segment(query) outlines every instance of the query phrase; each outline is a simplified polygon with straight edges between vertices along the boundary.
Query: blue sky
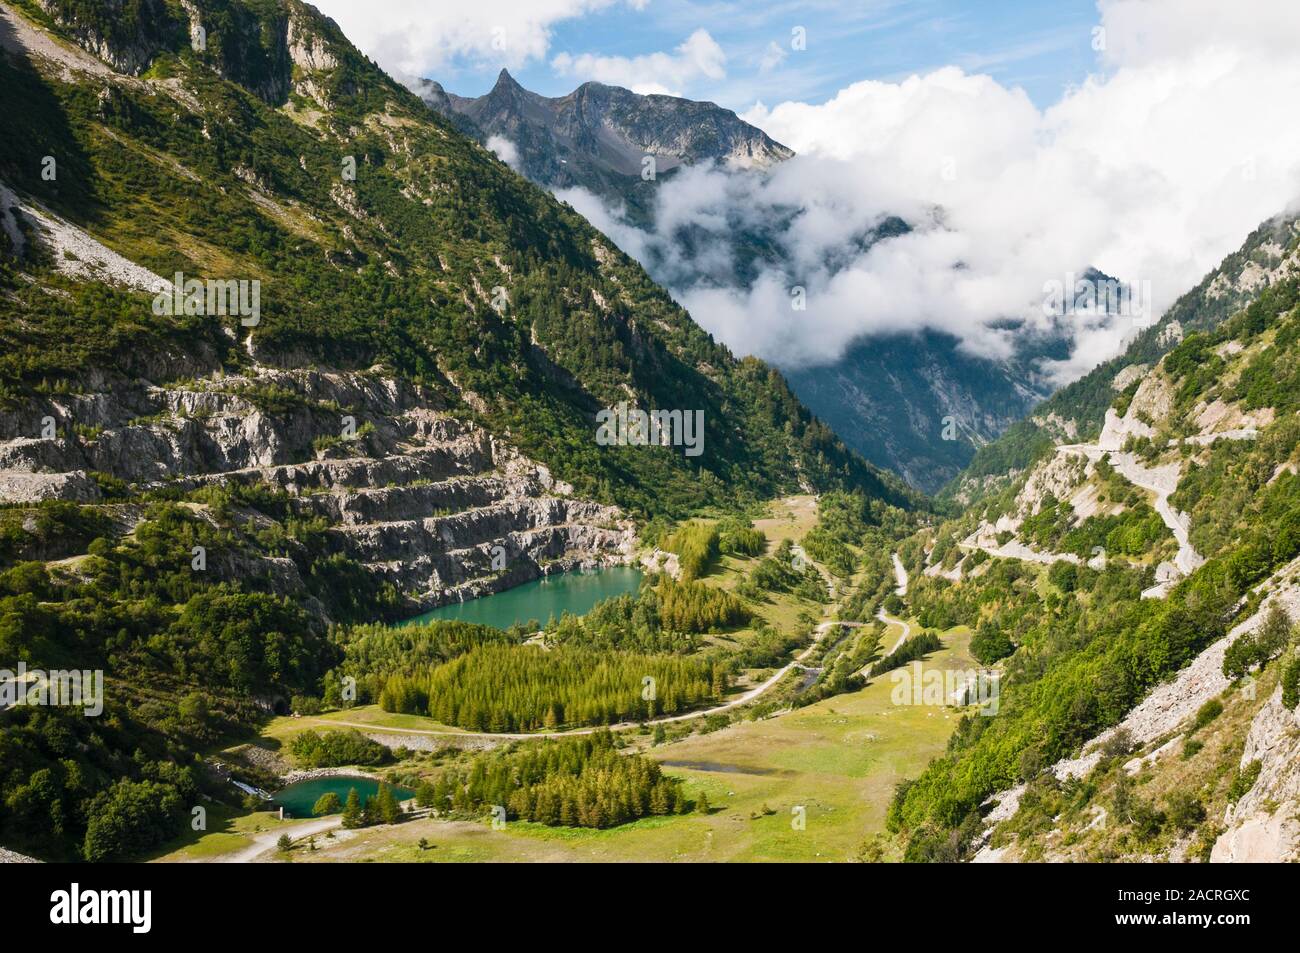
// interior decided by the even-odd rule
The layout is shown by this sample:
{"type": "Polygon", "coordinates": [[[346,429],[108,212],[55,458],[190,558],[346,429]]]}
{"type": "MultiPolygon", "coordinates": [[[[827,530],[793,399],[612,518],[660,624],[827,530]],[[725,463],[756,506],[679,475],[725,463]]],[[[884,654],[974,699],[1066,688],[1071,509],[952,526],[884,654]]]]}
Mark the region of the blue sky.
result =
{"type": "MultiPolygon", "coordinates": [[[[955,334],[979,354],[997,349],[999,323],[1009,315],[1041,318],[1044,284],[1089,266],[1150,289],[1157,314],[1197,281],[1261,222],[1300,200],[1300,127],[1292,119],[1300,91],[1300,4],[1293,0],[394,0],[313,0],[400,82],[433,77],[458,94],[477,95],[489,90],[503,64],[528,88],[557,96],[590,79],[715,101],[746,115],[799,154],[767,176],[735,180],[707,167],[667,182],[661,197],[676,223],[730,221],[730,207],[802,206],[784,246],[819,305],[816,333],[800,327],[799,340],[826,348],[863,335],[925,326],[955,334]],[[878,243],[834,275],[817,273],[864,224],[888,213],[927,223],[935,207],[944,209],[943,225],[912,231],[905,241],[878,243]],[[807,49],[790,49],[795,26],[806,28],[807,49]]],[[[741,351],[763,354],[762,321],[783,354],[790,327],[786,275],[776,274],[725,300],[699,300],[690,308],[708,329],[741,351]]],[[[1126,328],[1080,326],[1066,378],[1114,354],[1126,328]]],[[[632,248],[657,239],[633,233],[589,195],[583,211],[632,248]]]]}
{"type": "MultiPolygon", "coordinates": [[[[895,80],[948,65],[991,75],[1005,86],[1021,86],[1041,109],[1059,100],[1063,91],[1097,69],[1090,34],[1099,17],[1093,0],[774,0],[691,2],[684,0],[647,0],[642,10],[624,3],[552,23],[547,57],[512,67],[512,73],[528,88],[547,95],[564,95],[586,77],[576,70],[563,74],[552,65],[559,54],[631,58],[674,50],[696,30],[705,29],[726,55],[725,77],[698,76],[668,87],[691,98],[711,100],[741,112],[760,100],[768,104],[793,99],[817,104],[850,84],[865,79],[895,80]],[[771,43],[788,53],[780,64],[764,70],[760,64],[771,43]],[[792,31],[797,25],[806,29],[807,50],[790,51],[792,31]]],[[[507,58],[480,52],[443,62],[432,77],[461,95],[478,95],[490,89],[507,58]]]]}

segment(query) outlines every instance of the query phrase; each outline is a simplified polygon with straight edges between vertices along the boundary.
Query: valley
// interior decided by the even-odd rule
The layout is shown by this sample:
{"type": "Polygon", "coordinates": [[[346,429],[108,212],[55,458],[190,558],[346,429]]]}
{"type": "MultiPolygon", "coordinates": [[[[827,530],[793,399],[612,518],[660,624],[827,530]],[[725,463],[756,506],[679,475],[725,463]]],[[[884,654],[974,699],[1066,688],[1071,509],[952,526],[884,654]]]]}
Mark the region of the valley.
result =
{"type": "MultiPolygon", "coordinates": [[[[1017,232],[1033,215],[968,201],[966,173],[943,177],[945,202],[917,202],[881,146],[880,163],[799,154],[727,107],[592,79],[557,97],[531,93],[505,68],[484,96],[456,96],[426,70],[393,72],[317,6],[298,0],[0,0],[0,858],[62,864],[582,862],[1131,863],[1296,862],[1300,848],[1300,217],[1281,206],[1168,306],[1107,340],[1122,316],[1092,301],[1085,313],[996,315],[1015,276],[979,228],[1005,214],[1017,232]],[[897,300],[883,279],[840,288],[837,305],[881,321],[830,356],[818,336],[867,326],[802,311],[805,273],[829,293],[855,261],[915,279],[897,300]],[[766,312],[744,311],[743,349],[725,343],[729,296],[759,288],[779,303],[781,360],[763,361],[766,312]],[[799,205],[809,168],[829,205],[799,205]],[[1066,387],[1048,369],[1089,361],[1066,387]],[[921,304],[943,320],[911,321],[921,304]]],[[[926,128],[947,128],[970,78],[951,68],[936,79],[871,80],[824,106],[756,103],[748,118],[780,128],[801,116],[939,82],[926,128]]],[[[1125,232],[1123,252],[1182,276],[1221,235],[1142,247],[1125,232]]],[[[676,49],[721,70],[709,36],[676,49]]],[[[1201,215],[1243,199],[1215,191],[1201,215]]],[[[1018,90],[1015,114],[1039,113],[1018,90]]]]}
{"type": "MultiPolygon", "coordinates": [[[[862,623],[832,619],[816,623],[811,644],[769,675],[760,669],[723,704],[692,713],[612,726],[626,748],[653,758],[694,797],[702,793],[711,805],[706,813],[673,818],[647,818],[609,830],[569,831],[511,819],[503,827],[487,821],[425,816],[393,826],[319,836],[328,827],[256,814],[241,822],[264,828],[254,839],[260,853],[224,831],[164,853],[161,860],[277,860],[324,862],[387,860],[444,862],[545,860],[638,861],[747,860],[843,860],[855,858],[869,835],[883,833],[885,812],[894,787],[941,750],[962,710],[943,703],[899,706],[891,697],[895,683],[886,675],[874,679],[863,689],[793,709],[778,709],[757,718],[745,710],[776,689],[785,693],[804,680],[791,674],[822,653],[824,643],[852,637],[862,623]],[[283,832],[298,844],[288,855],[270,849],[283,832]],[[670,729],[663,741],[653,738],[655,726],[670,729]],[[314,836],[315,850],[303,849],[307,838],[314,836]]],[[[399,762],[383,773],[408,784],[455,753],[546,737],[561,738],[589,734],[596,729],[527,733],[476,733],[438,724],[426,718],[388,713],[370,705],[320,715],[276,719],[255,745],[282,753],[300,732],[349,726],[397,751],[399,762]]],[[[769,538],[769,552],[785,540],[798,544],[817,523],[816,500],[793,496],[770,504],[769,515],[754,522],[769,538]]],[[[960,627],[942,634],[943,647],[922,662],[926,672],[967,671],[975,665],[968,652],[969,630],[960,627]]],[[[754,570],[754,560],[727,559],[704,579],[708,584],[732,590],[754,570]]],[[[773,616],[819,616],[837,611],[832,602],[821,605],[785,596],[768,606],[773,616]]],[[[884,625],[875,661],[905,641],[911,625],[884,615],[884,625]]],[[[887,558],[892,592],[904,589],[902,564],[887,558]]],[[[227,764],[247,754],[238,748],[214,756],[227,764]]],[[[752,631],[727,633],[727,642],[752,638],[752,631]]]]}

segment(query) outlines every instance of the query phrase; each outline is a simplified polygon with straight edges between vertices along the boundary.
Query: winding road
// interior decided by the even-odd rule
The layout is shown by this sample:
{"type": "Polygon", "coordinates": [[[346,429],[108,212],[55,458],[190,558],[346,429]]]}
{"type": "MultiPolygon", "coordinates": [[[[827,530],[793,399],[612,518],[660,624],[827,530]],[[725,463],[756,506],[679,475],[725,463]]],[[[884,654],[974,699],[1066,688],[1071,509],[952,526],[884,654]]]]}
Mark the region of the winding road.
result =
{"type": "MultiPolygon", "coordinates": [[[[1154,509],[1176,540],[1179,549],[1173,563],[1182,576],[1189,575],[1206,562],[1204,558],[1190,542],[1190,516],[1175,509],[1169,499],[1176,490],[1181,477],[1181,466],[1176,462],[1157,467],[1148,467],[1142,464],[1134,454],[1105,449],[1098,444],[1071,444],[1056,447],[1057,453],[1081,455],[1094,462],[1107,457],[1114,470],[1135,486],[1152,494],[1154,509]]],[[[1050,565],[1061,560],[1079,564],[1083,561],[1074,554],[1048,553],[1037,551],[1017,540],[995,547],[980,543],[961,542],[957,545],[965,551],[982,550],[993,557],[1017,559],[1050,565]]],[[[1167,594],[1168,584],[1160,584],[1146,591],[1144,597],[1167,594]]],[[[1213,436],[1247,439],[1234,433],[1213,436]]]]}
{"type": "Polygon", "coordinates": [[[1181,466],[1176,462],[1157,467],[1145,467],[1134,454],[1114,451],[1105,451],[1097,444],[1077,444],[1057,447],[1059,453],[1076,453],[1095,459],[1107,456],[1112,467],[1133,485],[1154,495],[1153,507],[1180,547],[1174,561],[1182,575],[1188,575],[1204,564],[1205,560],[1192,545],[1189,538],[1190,516],[1173,508],[1169,498],[1176,490],[1181,477],[1181,466]]]}
{"type": "Polygon", "coordinates": [[[909,577],[905,567],[897,553],[892,553],[891,555],[897,584],[895,590],[895,594],[901,597],[905,596],[907,592],[909,583],[909,577]]]}
{"type": "Polygon", "coordinates": [[[290,829],[280,829],[257,833],[251,836],[248,846],[232,853],[213,858],[213,862],[222,863],[249,863],[271,850],[276,848],[280,837],[287,834],[295,841],[339,827],[342,822],[342,814],[327,816],[290,829]]]}
{"type": "MultiPolygon", "coordinates": [[[[911,637],[912,630],[910,624],[903,620],[892,617],[881,606],[875,617],[887,625],[896,625],[901,628],[902,634],[898,640],[885,656],[891,655],[911,637]]],[[[892,559],[897,584],[894,593],[901,597],[906,595],[909,583],[909,576],[898,554],[894,552],[892,559]]],[[[863,675],[870,669],[869,665],[863,669],[863,675]]]]}
{"type": "Polygon", "coordinates": [[[900,619],[895,618],[886,614],[882,607],[877,614],[877,618],[887,625],[896,625],[901,627],[902,633],[898,640],[885,656],[886,657],[893,654],[911,635],[911,628],[910,624],[900,619]]]}
{"type": "MultiPolygon", "coordinates": [[[[736,698],[712,708],[659,718],[646,722],[631,722],[562,731],[527,733],[497,733],[471,732],[448,729],[419,729],[392,727],[363,722],[304,717],[303,721],[330,727],[347,727],[382,734],[446,737],[467,740],[485,740],[504,741],[570,737],[588,735],[603,730],[621,730],[647,725],[674,723],[722,713],[756,700],[780,682],[793,669],[809,670],[804,662],[820,645],[830,631],[838,627],[861,628],[867,623],[838,620],[828,620],[816,625],[814,641],[788,663],[763,682],[736,698]]],[[[276,848],[280,837],[287,832],[295,841],[326,832],[341,825],[341,815],[317,819],[290,830],[272,830],[253,835],[246,847],[215,859],[222,863],[249,863],[276,848]]],[[[892,555],[897,585],[894,593],[905,596],[908,586],[908,574],[897,554],[892,555]]],[[[901,626],[903,634],[891,653],[910,637],[911,628],[908,623],[887,615],[882,608],[876,616],[883,622],[901,626]]]]}
{"type": "MultiPolygon", "coordinates": [[[[837,627],[860,628],[866,623],[830,619],[817,625],[813,642],[792,660],[763,682],[736,698],[711,708],[658,718],[644,722],[625,722],[612,725],[550,732],[510,733],[475,732],[448,729],[419,729],[390,727],[369,723],[327,719],[304,719],[326,726],[344,726],[377,733],[455,738],[467,740],[493,740],[504,741],[572,737],[592,734],[604,730],[622,730],[647,725],[676,723],[722,713],[754,701],[775,686],[794,668],[807,668],[802,664],[819,646],[828,632],[837,627]]],[[[899,596],[906,595],[909,581],[907,570],[895,552],[892,557],[897,585],[895,591],[899,596]]],[[[900,625],[904,633],[890,654],[912,635],[909,623],[887,616],[882,608],[876,616],[884,623],[900,625]]]]}

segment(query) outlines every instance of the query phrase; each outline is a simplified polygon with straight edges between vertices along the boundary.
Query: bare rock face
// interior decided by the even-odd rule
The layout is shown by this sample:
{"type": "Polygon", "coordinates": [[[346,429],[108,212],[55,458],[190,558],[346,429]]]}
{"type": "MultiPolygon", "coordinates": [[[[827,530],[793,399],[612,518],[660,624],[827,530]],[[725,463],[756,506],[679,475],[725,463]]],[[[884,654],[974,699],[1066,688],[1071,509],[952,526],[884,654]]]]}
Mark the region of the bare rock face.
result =
{"type": "MultiPolygon", "coordinates": [[[[618,509],[571,497],[573,489],[493,435],[446,412],[437,394],[378,373],[256,368],[244,375],[210,375],[162,387],[137,378],[96,379],[81,393],[43,398],[0,414],[0,502],[31,504],[51,498],[90,504],[100,499],[102,474],[143,491],[168,486],[183,490],[234,483],[266,485],[285,494],[302,518],[325,518],[340,549],[425,608],[500,590],[551,572],[631,561],[635,542],[633,527],[618,509]]],[[[293,560],[262,560],[257,567],[223,567],[232,576],[256,573],[283,594],[302,590],[293,560]]]]}
{"type": "Polygon", "coordinates": [[[658,173],[666,172],[678,166],[713,161],[741,167],[768,166],[789,159],[794,153],[733,113],[713,104],[660,95],[641,95],[622,88],[590,82],[564,97],[548,98],[525,90],[503,69],[494,88],[482,97],[467,98],[448,93],[439,83],[424,79],[418,90],[430,107],[454,120],[463,120],[482,138],[503,137],[516,146],[523,169],[530,179],[561,187],[580,185],[601,192],[607,175],[640,178],[645,156],[654,156],[658,173]]]}
{"type": "Polygon", "coordinates": [[[1125,417],[1141,419],[1145,418],[1157,423],[1166,419],[1172,410],[1174,402],[1173,389],[1164,374],[1146,374],[1134,395],[1125,417]]]}
{"type": "MultiPolygon", "coordinates": [[[[1261,762],[1261,774],[1252,789],[1230,808],[1224,820],[1225,830],[1213,847],[1211,862],[1264,862],[1300,859],[1300,712],[1282,708],[1280,687],[1254,717],[1240,762],[1242,769],[1257,759],[1261,762]]],[[[1274,605],[1284,609],[1293,620],[1300,618],[1300,583],[1296,582],[1299,558],[1278,570],[1256,589],[1269,594],[1252,615],[1208,647],[1169,681],[1157,686],[1117,724],[1085,744],[1079,756],[1059,761],[1050,768],[1059,780],[1085,778],[1101,760],[1104,745],[1122,731],[1140,747],[1177,732],[1204,703],[1223,694],[1231,682],[1222,672],[1225,651],[1234,640],[1259,628],[1274,605]]],[[[1007,851],[987,846],[995,826],[1016,814],[1024,784],[989,798],[995,805],[985,817],[985,828],[976,842],[980,847],[975,862],[999,862],[1007,851]]],[[[1133,760],[1124,766],[1133,774],[1144,761],[1155,761],[1177,748],[1184,736],[1175,733],[1169,741],[1143,759],[1133,760]]]]}
{"type": "Polygon", "coordinates": [[[4,848],[0,848],[0,863],[12,864],[42,863],[39,860],[4,848]]]}
{"type": "Polygon", "coordinates": [[[302,18],[294,16],[288,20],[287,44],[290,58],[293,64],[303,70],[310,72],[327,71],[338,67],[338,60],[323,37],[313,33],[302,18]]]}
{"type": "Polygon", "coordinates": [[[98,57],[119,73],[137,75],[147,69],[165,39],[162,25],[168,22],[162,0],[142,0],[143,15],[127,20],[124,0],[103,0],[97,17],[71,11],[57,0],[39,0],[40,5],[55,21],[68,30],[82,48],[98,57]]]}
{"type": "Polygon", "coordinates": [[[1300,805],[1300,713],[1283,708],[1280,686],[1251,723],[1241,760],[1241,768],[1259,760],[1261,768],[1258,778],[1250,790],[1228,809],[1224,822],[1226,830],[1213,845],[1210,862],[1293,862],[1300,859],[1300,822],[1297,818],[1297,809],[1300,805]]]}

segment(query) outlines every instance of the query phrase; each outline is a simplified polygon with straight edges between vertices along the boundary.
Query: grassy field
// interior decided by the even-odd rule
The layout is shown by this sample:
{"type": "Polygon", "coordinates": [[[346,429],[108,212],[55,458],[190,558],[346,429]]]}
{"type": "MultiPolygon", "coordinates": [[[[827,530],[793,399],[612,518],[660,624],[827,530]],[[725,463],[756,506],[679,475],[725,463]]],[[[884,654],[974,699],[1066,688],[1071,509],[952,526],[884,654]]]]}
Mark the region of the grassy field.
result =
{"type": "MultiPolygon", "coordinates": [[[[770,516],[754,521],[754,527],[763,532],[767,539],[766,555],[771,555],[785,539],[798,543],[817,523],[817,500],[811,496],[795,496],[772,502],[769,506],[770,516]]],[[[805,624],[800,618],[818,620],[829,617],[828,608],[788,593],[769,593],[767,601],[753,608],[774,628],[784,631],[795,631],[805,624]]],[[[738,558],[727,556],[722,558],[711,572],[700,580],[704,584],[727,590],[733,590],[759,562],[758,558],[738,558]]],[[[755,633],[751,626],[722,634],[706,636],[707,643],[722,645],[741,644],[755,633]]]]}
{"type": "MultiPolygon", "coordinates": [[[[711,814],[651,819],[605,831],[563,829],[513,822],[500,831],[485,823],[416,820],[394,827],[342,833],[313,853],[294,850],[293,862],[370,861],[841,861],[852,859],[866,835],[883,830],[885,813],[897,781],[917,775],[931,757],[941,753],[960,713],[953,708],[893,704],[894,680],[887,674],[857,693],[838,697],[762,722],[744,722],[716,732],[649,750],[671,774],[683,778],[692,797],[703,791],[712,805],[711,814]],[[799,830],[795,808],[802,808],[803,827],[799,830]],[[421,837],[430,842],[428,850],[417,847],[421,837]]],[[[925,670],[965,670],[976,666],[968,654],[969,630],[956,629],[942,635],[946,647],[924,662],[925,670]]]]}
{"type": "MultiPolygon", "coordinates": [[[[396,826],[334,832],[332,837],[316,837],[317,851],[298,846],[287,856],[270,851],[261,858],[295,862],[366,861],[738,861],[842,861],[854,858],[865,837],[883,830],[886,811],[897,782],[917,775],[932,757],[942,752],[961,712],[942,705],[895,704],[895,679],[888,673],[861,690],[760,721],[742,721],[722,729],[651,747],[649,734],[632,731],[624,739],[663,763],[666,772],[683,780],[689,798],[707,795],[710,813],[651,818],[606,831],[558,828],[513,821],[500,831],[485,822],[417,819],[396,826]]],[[[258,744],[275,750],[302,730],[349,722],[383,728],[456,732],[425,717],[386,713],[373,705],[318,716],[277,718],[268,723],[258,744]]],[[[253,831],[280,825],[271,814],[218,818],[204,837],[192,836],[159,859],[204,860],[245,848],[253,831]]],[[[755,523],[767,535],[769,553],[786,538],[798,543],[817,522],[816,502],[810,497],[794,497],[772,503],[771,516],[755,523]]],[[[829,614],[831,608],[778,593],[759,608],[772,625],[787,631],[829,614]]],[[[967,670],[976,667],[968,652],[969,631],[961,627],[943,634],[944,647],[923,663],[926,671],[967,670]]],[[[732,589],[758,560],[726,558],[703,582],[732,589]]],[[[711,637],[717,641],[744,640],[752,628],[711,637]]],[[[890,625],[882,644],[892,646],[901,633],[890,625]]]]}
{"type": "Polygon", "coordinates": [[[408,729],[445,732],[451,734],[465,733],[463,729],[444,725],[429,717],[386,712],[373,703],[311,716],[283,716],[272,719],[262,731],[261,737],[283,743],[305,730],[320,730],[338,726],[340,722],[371,726],[377,729],[408,729]]]}
{"type": "Polygon", "coordinates": [[[273,831],[277,837],[284,832],[295,837],[295,831],[310,823],[310,819],[280,821],[276,813],[267,811],[244,813],[216,803],[207,809],[207,831],[190,831],[177,841],[170,844],[162,851],[146,859],[157,862],[194,862],[211,860],[248,848],[254,835],[273,831]]]}

